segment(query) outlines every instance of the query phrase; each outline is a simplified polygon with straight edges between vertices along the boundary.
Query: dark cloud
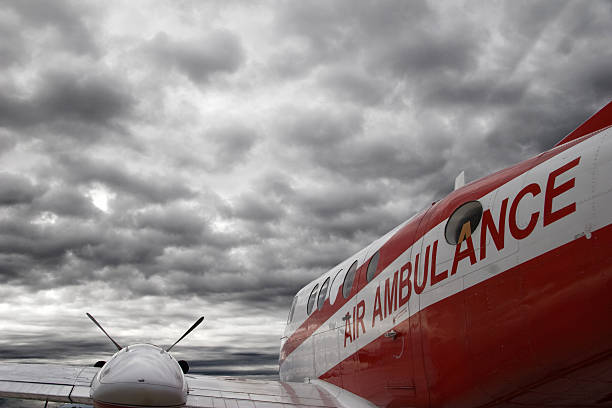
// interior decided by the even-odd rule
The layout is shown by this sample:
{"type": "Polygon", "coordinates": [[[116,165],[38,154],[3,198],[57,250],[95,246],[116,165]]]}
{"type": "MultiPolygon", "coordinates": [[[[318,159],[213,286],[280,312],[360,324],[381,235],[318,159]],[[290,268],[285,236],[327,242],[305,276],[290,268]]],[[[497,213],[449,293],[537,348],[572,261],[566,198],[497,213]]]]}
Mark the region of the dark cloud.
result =
{"type": "MultiPolygon", "coordinates": [[[[106,75],[63,71],[50,71],[43,74],[35,81],[37,85],[31,95],[27,96],[5,93],[0,96],[0,126],[22,128],[62,121],[74,121],[88,123],[95,125],[108,126],[115,120],[127,114],[131,108],[133,100],[130,94],[126,92],[126,87],[119,79],[106,75]]],[[[79,134],[78,138],[90,139],[88,134],[79,134]]]]}
{"type": "Polygon", "coordinates": [[[42,80],[37,96],[37,103],[46,114],[45,116],[57,119],[74,119],[99,124],[103,124],[114,118],[119,117],[127,111],[132,103],[132,97],[126,93],[125,86],[116,78],[84,75],[76,77],[66,72],[56,73],[51,72],[45,75],[42,80]]]}
{"type": "Polygon", "coordinates": [[[246,160],[248,154],[255,144],[257,137],[256,133],[251,129],[249,129],[242,125],[232,124],[227,126],[215,128],[205,133],[204,137],[211,140],[214,145],[213,156],[210,165],[206,166],[211,170],[216,171],[226,171],[246,160]]]}
{"type": "Polygon", "coordinates": [[[97,208],[92,204],[91,199],[82,192],[77,189],[72,188],[65,185],[60,185],[48,189],[44,195],[39,197],[31,208],[36,212],[49,212],[57,215],[75,217],[84,219],[91,218],[95,219],[100,214],[101,210],[97,208]]]}
{"type": "Polygon", "coordinates": [[[332,94],[337,96],[340,101],[368,105],[375,105],[381,103],[389,91],[389,84],[374,74],[366,72],[357,72],[353,69],[342,68],[344,69],[336,69],[325,73],[320,76],[320,86],[325,89],[329,89],[332,94]]]}
{"type": "Polygon", "coordinates": [[[29,204],[37,197],[42,194],[43,190],[41,187],[36,186],[27,178],[18,174],[0,173],[0,206],[9,206],[19,204],[29,204]]]}
{"type": "Polygon", "coordinates": [[[12,136],[11,134],[5,133],[0,130],[0,155],[1,155],[13,149],[17,144],[17,142],[16,137],[12,136]]]}
{"type": "Polygon", "coordinates": [[[502,82],[495,78],[480,78],[476,79],[467,79],[463,81],[456,81],[452,83],[441,83],[433,84],[426,92],[425,100],[431,103],[444,107],[465,108],[466,105],[472,108],[483,108],[495,106],[504,106],[515,105],[520,102],[526,91],[526,84],[522,83],[502,82]]]}
{"type": "Polygon", "coordinates": [[[86,5],[76,1],[58,1],[51,4],[42,0],[8,0],[3,2],[3,6],[16,12],[20,17],[22,26],[39,31],[52,30],[46,34],[51,37],[56,36],[60,37],[52,44],[61,47],[65,47],[77,53],[88,54],[97,52],[97,45],[91,32],[89,26],[92,22],[86,5]]]}
{"type": "Polygon", "coordinates": [[[24,51],[25,45],[22,33],[19,31],[17,22],[2,21],[4,22],[0,28],[0,67],[5,68],[24,60],[26,56],[24,51]]]}
{"type": "Polygon", "coordinates": [[[311,213],[322,219],[327,220],[335,218],[348,211],[357,212],[362,212],[369,208],[387,201],[387,192],[386,192],[365,187],[357,188],[352,184],[344,185],[327,186],[323,188],[315,190],[305,190],[301,195],[296,198],[301,211],[304,213],[311,213]]]}
{"type": "Polygon", "coordinates": [[[176,40],[166,33],[159,33],[151,40],[147,46],[159,65],[166,65],[177,69],[188,76],[195,83],[205,83],[209,81],[212,75],[220,73],[233,73],[242,65],[245,59],[244,51],[239,38],[229,31],[218,30],[210,32],[206,37],[190,40],[176,40]]]}
{"type": "Polygon", "coordinates": [[[547,149],[611,99],[612,7],[610,1],[444,3],[394,1],[264,2],[255,7],[234,3],[163,2],[154,7],[84,3],[9,0],[0,11],[0,226],[0,297],[3,333],[0,343],[2,358],[89,363],[112,352],[112,345],[82,328],[83,306],[99,312],[122,341],[172,342],[200,312],[208,318],[203,345],[176,352],[192,362],[193,373],[224,374],[275,375],[278,339],[293,294],[310,281],[451,190],[455,176],[464,169],[468,182],[547,149]]]}
{"type": "Polygon", "coordinates": [[[278,202],[276,202],[265,195],[251,194],[245,194],[238,198],[236,205],[233,207],[232,214],[237,217],[248,220],[260,222],[271,222],[277,220],[283,216],[284,212],[284,207],[278,202]]]}
{"type": "Polygon", "coordinates": [[[185,239],[189,237],[197,242],[202,235],[206,222],[195,214],[188,208],[172,207],[168,208],[152,208],[135,214],[135,227],[156,230],[169,235],[175,235],[185,239]]]}
{"type": "Polygon", "coordinates": [[[405,77],[410,75],[425,76],[436,76],[449,73],[454,74],[460,74],[465,73],[476,68],[476,59],[480,44],[469,37],[469,31],[457,36],[455,32],[439,36],[428,36],[423,42],[421,37],[413,37],[409,39],[399,39],[396,43],[381,50],[380,55],[372,64],[380,67],[380,61],[385,61],[383,67],[391,70],[396,76],[405,77]]]}
{"type": "Polygon", "coordinates": [[[291,144],[310,149],[325,150],[336,146],[343,141],[350,139],[361,132],[363,120],[359,112],[350,110],[340,113],[336,113],[322,109],[304,110],[300,110],[288,109],[284,116],[287,118],[282,125],[280,131],[283,137],[291,144]]]}
{"type": "Polygon", "coordinates": [[[174,201],[183,198],[195,198],[195,192],[172,177],[159,174],[139,174],[132,172],[121,164],[113,161],[108,161],[82,156],[81,157],[65,155],[59,155],[58,163],[65,179],[73,183],[88,185],[92,183],[100,183],[107,186],[112,190],[135,196],[150,203],[161,203],[174,201]]]}

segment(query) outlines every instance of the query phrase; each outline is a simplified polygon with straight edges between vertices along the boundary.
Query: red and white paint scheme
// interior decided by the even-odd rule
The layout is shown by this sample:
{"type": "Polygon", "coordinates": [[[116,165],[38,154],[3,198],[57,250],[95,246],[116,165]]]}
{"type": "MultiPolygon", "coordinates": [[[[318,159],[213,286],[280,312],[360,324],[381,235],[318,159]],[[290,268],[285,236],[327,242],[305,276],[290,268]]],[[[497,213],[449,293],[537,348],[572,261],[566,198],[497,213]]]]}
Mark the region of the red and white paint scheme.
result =
{"type": "Polygon", "coordinates": [[[318,378],[349,391],[381,407],[475,407],[612,406],[612,102],[547,152],[459,188],[302,288],[294,300],[280,350],[280,375],[282,381],[303,381],[308,378],[318,378]],[[479,225],[457,223],[467,202],[468,207],[481,208],[479,225]],[[447,241],[449,229],[458,228],[459,244],[447,241]],[[354,279],[349,272],[356,262],[354,279]]]}
{"type": "MultiPolygon", "coordinates": [[[[280,381],[255,381],[186,374],[188,366],[175,360],[166,350],[144,343],[123,348],[111,339],[119,350],[102,368],[0,363],[0,396],[91,404],[98,408],[135,407],[424,407],[612,407],[612,101],[549,151],[462,187],[458,178],[456,191],[424,210],[301,289],[294,299],[280,349],[280,381]]],[[[202,317],[179,340],[200,324],[202,317]]]]}

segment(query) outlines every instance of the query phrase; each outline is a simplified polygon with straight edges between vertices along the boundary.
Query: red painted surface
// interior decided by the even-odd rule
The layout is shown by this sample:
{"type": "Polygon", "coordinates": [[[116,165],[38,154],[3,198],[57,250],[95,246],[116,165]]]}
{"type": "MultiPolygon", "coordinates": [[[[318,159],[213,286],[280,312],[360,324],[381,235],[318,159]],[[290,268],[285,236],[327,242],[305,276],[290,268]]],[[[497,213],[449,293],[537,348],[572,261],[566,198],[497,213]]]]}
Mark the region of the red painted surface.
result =
{"type": "MultiPolygon", "coordinates": [[[[379,251],[380,257],[377,269],[377,273],[381,271],[434,227],[449,217],[458,206],[468,201],[476,200],[528,171],[534,167],[563,152],[569,148],[593,136],[592,134],[581,139],[576,139],[537,156],[469,184],[458,190],[454,191],[446,197],[435,204],[425,212],[417,216],[389,239],[379,251]]],[[[312,313],[286,341],[281,351],[279,361],[281,365],[285,358],[291,353],[310,336],[337,311],[343,306],[367,284],[366,273],[369,258],[357,271],[351,294],[347,300],[343,298],[340,287],[334,304],[330,306],[329,295],[321,311],[315,308],[312,313]]],[[[536,192],[527,191],[526,199],[536,192]]]]}
{"type": "MultiPolygon", "coordinates": [[[[381,336],[360,349],[349,340],[345,349],[353,348],[353,354],[320,377],[363,397],[382,407],[575,407],[612,407],[612,224],[601,229],[521,264],[429,306],[394,327],[396,336],[381,336]]],[[[506,236],[521,240],[529,236],[541,218],[543,229],[576,211],[575,201],[559,207],[554,202],[576,186],[572,172],[581,165],[581,156],[568,158],[559,168],[549,168],[548,178],[543,181],[528,180],[508,197],[497,197],[502,204],[501,217],[494,216],[485,208],[480,237],[467,236],[463,245],[457,245],[454,262],[475,264],[485,258],[489,252],[504,248],[504,221],[508,230],[506,236]],[[543,206],[534,209],[526,226],[519,226],[516,219],[518,202],[540,200],[543,206]],[[491,245],[487,246],[485,233],[491,236],[491,245]]],[[[460,204],[478,199],[590,137],[612,124],[612,102],[551,150],[470,184],[454,192],[411,220],[381,247],[377,275],[433,228],[449,217],[460,204]]],[[[436,242],[427,242],[420,248],[413,248],[413,255],[420,254],[423,272],[429,271],[429,277],[416,282],[417,255],[382,284],[384,295],[375,294],[373,320],[382,319],[390,287],[404,285],[417,295],[425,284],[443,286],[454,269],[435,271],[431,265],[435,265],[436,242]]],[[[351,295],[346,301],[339,292],[334,305],[327,300],[322,311],[316,310],[286,342],[281,351],[281,362],[366,285],[367,259],[357,273],[351,295]]],[[[354,337],[362,322],[344,332],[354,337]]]]}
{"type": "Polygon", "coordinates": [[[590,133],[612,126],[612,101],[604,107],[573,131],[556,144],[555,146],[561,145],[579,138],[590,133]]]}
{"type": "Polygon", "coordinates": [[[593,232],[591,239],[581,238],[500,274],[430,306],[394,328],[399,334],[395,339],[380,337],[321,377],[371,401],[379,406],[391,407],[410,406],[452,407],[551,406],[610,406],[612,391],[612,350],[610,344],[612,327],[612,226],[593,232]],[[398,351],[409,343],[413,345],[402,356],[398,351]]]}

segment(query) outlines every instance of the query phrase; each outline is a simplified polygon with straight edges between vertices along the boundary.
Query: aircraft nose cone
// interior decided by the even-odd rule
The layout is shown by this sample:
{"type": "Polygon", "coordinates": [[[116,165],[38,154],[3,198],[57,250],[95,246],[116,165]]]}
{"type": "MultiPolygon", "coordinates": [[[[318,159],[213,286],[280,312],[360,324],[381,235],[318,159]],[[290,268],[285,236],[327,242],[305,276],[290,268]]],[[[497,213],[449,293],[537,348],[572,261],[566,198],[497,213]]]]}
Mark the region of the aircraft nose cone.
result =
{"type": "Polygon", "coordinates": [[[186,394],[184,384],[184,379],[180,367],[173,358],[157,347],[146,345],[135,345],[121,351],[103,367],[92,389],[92,397],[99,407],[107,404],[123,406],[128,405],[136,405],[146,407],[177,406],[185,403],[186,394]]]}

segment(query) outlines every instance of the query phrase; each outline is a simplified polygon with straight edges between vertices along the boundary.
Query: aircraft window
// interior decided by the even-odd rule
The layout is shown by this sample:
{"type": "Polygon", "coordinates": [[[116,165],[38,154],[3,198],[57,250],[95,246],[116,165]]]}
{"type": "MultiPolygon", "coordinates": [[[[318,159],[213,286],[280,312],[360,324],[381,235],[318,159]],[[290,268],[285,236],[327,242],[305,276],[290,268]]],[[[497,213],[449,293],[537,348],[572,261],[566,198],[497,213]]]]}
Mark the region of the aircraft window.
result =
{"type": "Polygon", "coordinates": [[[289,323],[288,324],[292,322],[295,309],[297,301],[297,296],[295,296],[293,300],[291,305],[287,323],[289,323]]]}
{"type": "Polygon", "coordinates": [[[478,226],[481,220],[483,212],[483,208],[480,202],[476,201],[472,201],[465,203],[457,208],[450,217],[445,228],[445,237],[447,242],[452,245],[457,245],[463,228],[466,223],[469,223],[470,233],[471,235],[478,226]]]}
{"type": "Polygon", "coordinates": [[[317,293],[317,291],[319,287],[318,283],[313,289],[309,297],[307,305],[307,314],[310,315],[312,311],[316,299],[317,293]]]}
{"type": "Polygon", "coordinates": [[[348,298],[350,294],[353,284],[357,267],[357,261],[355,261],[351,266],[347,272],[345,278],[344,277],[343,289],[342,291],[344,298],[348,298]]]}
{"type": "Polygon", "coordinates": [[[376,273],[377,268],[379,259],[379,252],[377,251],[371,259],[368,265],[366,276],[367,277],[367,281],[370,282],[374,277],[376,273]]]}
{"type": "Polygon", "coordinates": [[[338,278],[343,270],[341,268],[336,274],[334,277],[330,286],[330,294],[329,292],[330,303],[333,304],[337,295],[340,283],[340,281],[338,278]]]}
{"type": "Polygon", "coordinates": [[[319,293],[317,302],[317,306],[319,310],[321,310],[327,297],[329,282],[330,282],[330,278],[328,277],[324,282],[319,293]]]}

